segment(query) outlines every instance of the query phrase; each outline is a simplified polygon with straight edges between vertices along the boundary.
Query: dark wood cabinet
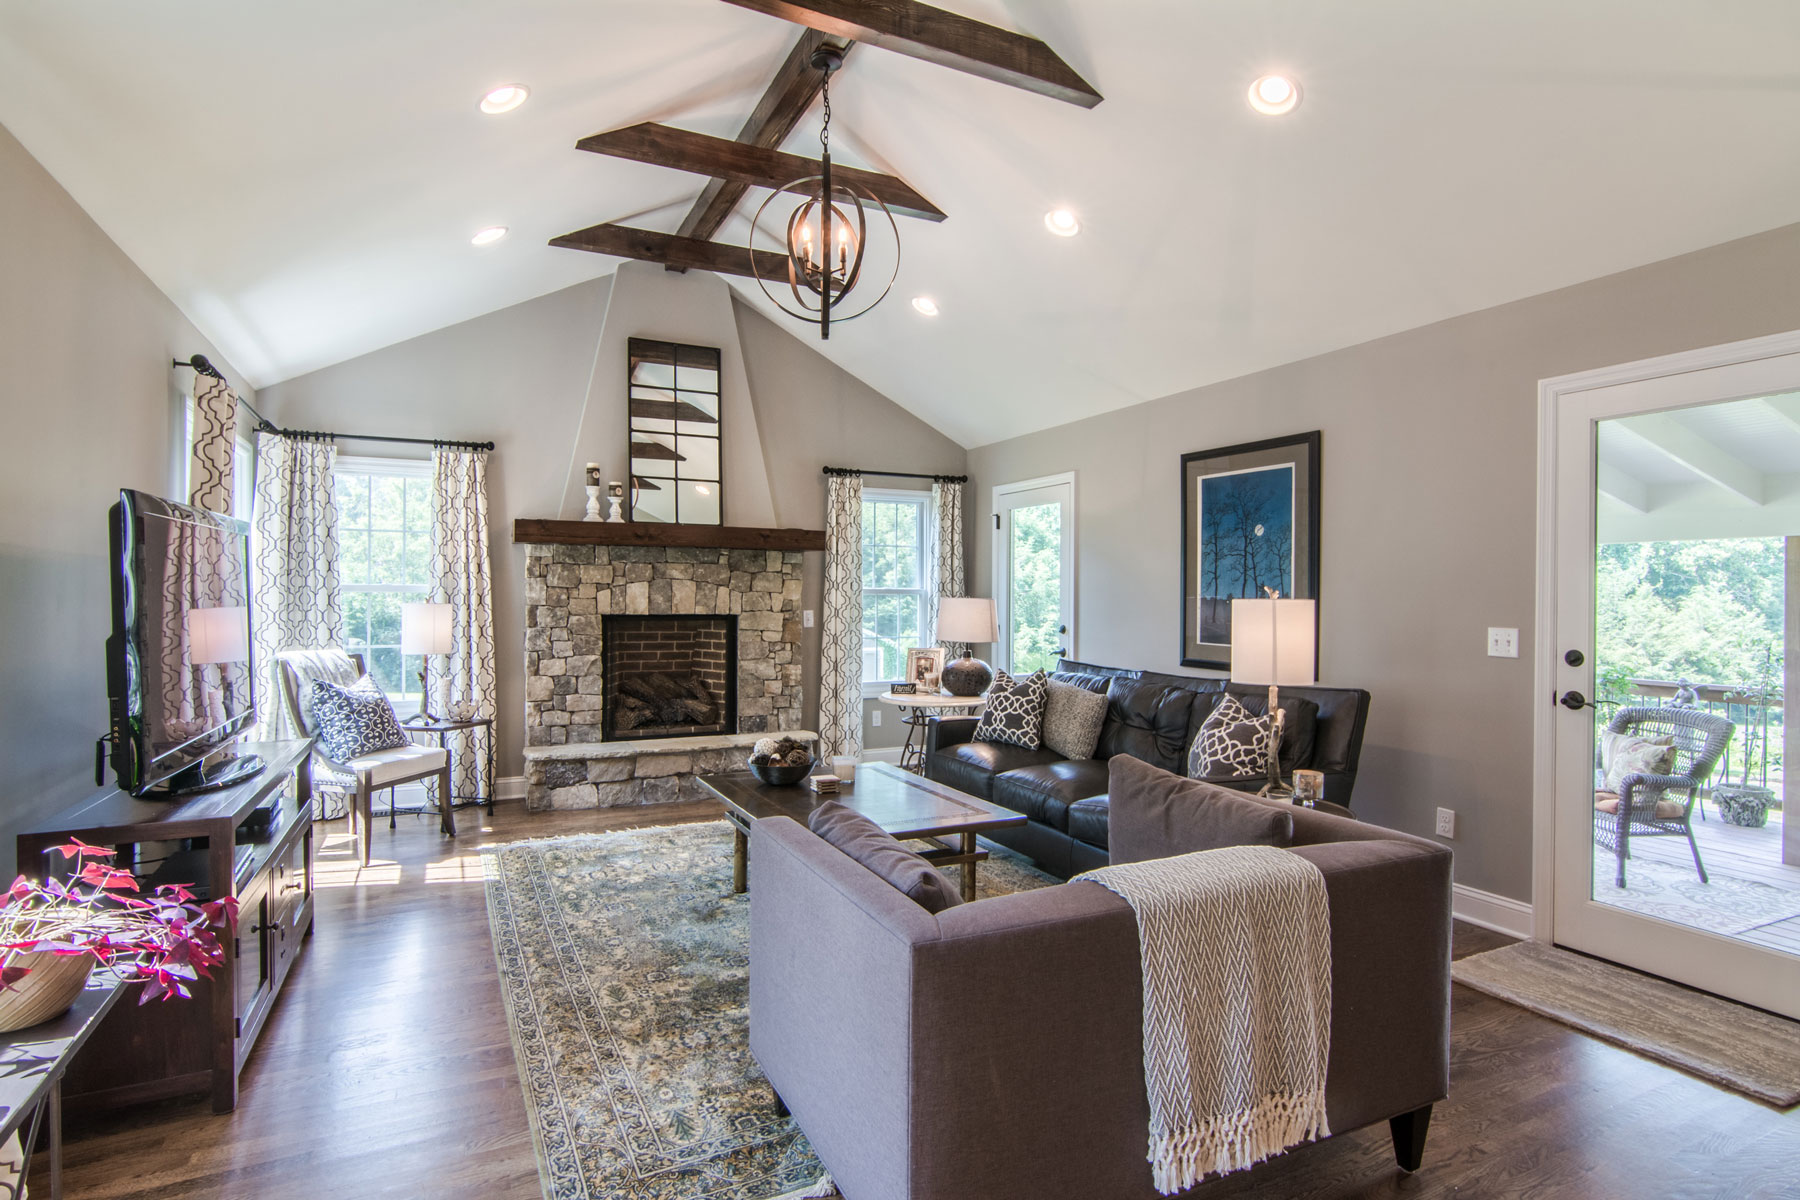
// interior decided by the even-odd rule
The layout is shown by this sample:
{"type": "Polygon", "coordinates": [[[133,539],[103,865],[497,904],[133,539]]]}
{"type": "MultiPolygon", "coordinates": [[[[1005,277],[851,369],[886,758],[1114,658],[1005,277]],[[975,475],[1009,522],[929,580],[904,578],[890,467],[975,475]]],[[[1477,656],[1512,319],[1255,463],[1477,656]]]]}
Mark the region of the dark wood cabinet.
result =
{"type": "Polygon", "coordinates": [[[226,939],[226,961],[210,979],[198,982],[190,999],[137,1005],[132,992],[108,1015],[69,1068],[62,1091],[70,1106],[108,1107],[185,1094],[210,1093],[215,1111],[229,1112],[236,1104],[238,1076],[312,927],[314,912],[310,740],[242,745],[239,751],[260,755],[268,766],[261,775],[230,788],[169,800],[140,799],[116,790],[97,792],[18,837],[19,869],[37,877],[61,869],[62,858],[44,852],[72,837],[118,851],[118,864],[133,869],[148,884],[190,884],[205,898],[236,896],[240,908],[236,931],[226,939]]]}

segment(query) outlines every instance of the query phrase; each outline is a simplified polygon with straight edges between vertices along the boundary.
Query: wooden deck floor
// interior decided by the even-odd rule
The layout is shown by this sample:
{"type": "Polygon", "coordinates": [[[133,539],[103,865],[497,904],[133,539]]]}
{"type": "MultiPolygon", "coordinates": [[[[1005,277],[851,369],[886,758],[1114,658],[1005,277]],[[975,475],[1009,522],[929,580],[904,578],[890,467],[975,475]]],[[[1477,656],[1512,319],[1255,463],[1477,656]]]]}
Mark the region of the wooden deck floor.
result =
{"type": "MultiPolygon", "coordinates": [[[[708,806],[533,815],[504,804],[494,818],[459,813],[459,839],[441,839],[428,818],[403,818],[397,831],[375,830],[376,865],[359,872],[341,823],[331,824],[321,863],[317,929],[247,1066],[242,1104],[230,1115],[214,1117],[205,1101],[162,1104],[71,1125],[65,1191],[70,1200],[335,1200],[339,1197],[451,1200],[541,1200],[537,1169],[489,940],[479,848],[487,843],[711,817],[708,806]]],[[[1202,1188],[1197,1197],[1581,1200],[1794,1200],[1800,1178],[1800,1109],[1784,1114],[1461,986],[1453,988],[1451,1096],[1435,1110],[1422,1172],[1408,1178],[1394,1169],[1386,1126],[1352,1131],[1202,1188]]],[[[1460,957],[1510,940],[1460,923],[1454,952],[1460,957]]],[[[1079,1134],[1079,1109],[1049,1114],[1079,1134]]]]}

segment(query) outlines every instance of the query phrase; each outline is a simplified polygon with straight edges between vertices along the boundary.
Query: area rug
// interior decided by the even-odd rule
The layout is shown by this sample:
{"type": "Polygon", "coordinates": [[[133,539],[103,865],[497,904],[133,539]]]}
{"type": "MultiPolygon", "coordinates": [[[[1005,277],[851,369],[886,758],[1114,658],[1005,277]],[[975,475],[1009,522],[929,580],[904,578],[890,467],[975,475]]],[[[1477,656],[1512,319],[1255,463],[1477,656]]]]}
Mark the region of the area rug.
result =
{"type": "Polygon", "coordinates": [[[1709,871],[1710,881],[1703,884],[1691,863],[1676,865],[1641,856],[1630,859],[1627,865],[1627,888],[1615,887],[1617,861],[1612,851],[1595,848],[1593,899],[1597,902],[1720,935],[1733,936],[1800,915],[1800,889],[1784,889],[1758,881],[1732,877],[1715,867],[1709,871]]]}
{"type": "Polygon", "coordinates": [[[1800,1023],[1540,942],[1526,941],[1456,960],[1451,969],[1455,981],[1782,1109],[1800,1103],[1800,1023]]]}
{"type": "MultiPolygon", "coordinates": [[[[812,1188],[824,1171],[793,1121],[776,1115],[774,1094],[747,1049],[749,897],[731,894],[731,828],[718,821],[499,845],[484,852],[490,921],[499,974],[547,1200],[766,1200],[812,1188]]],[[[1057,882],[1010,853],[996,849],[978,873],[982,896],[1043,887],[1057,882]]]]}

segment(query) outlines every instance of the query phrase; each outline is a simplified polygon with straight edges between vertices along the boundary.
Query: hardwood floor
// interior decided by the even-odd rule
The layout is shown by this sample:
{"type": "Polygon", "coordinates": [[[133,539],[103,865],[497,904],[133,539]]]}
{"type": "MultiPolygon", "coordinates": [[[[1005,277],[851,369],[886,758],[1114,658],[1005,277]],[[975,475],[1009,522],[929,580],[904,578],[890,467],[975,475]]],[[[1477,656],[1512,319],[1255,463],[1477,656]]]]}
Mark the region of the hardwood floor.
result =
{"type": "MultiPolygon", "coordinates": [[[[215,1117],[204,1100],[161,1105],[70,1123],[65,1192],[73,1200],[399,1198],[537,1200],[542,1195],[488,936],[479,847],[494,842],[712,817],[711,806],[534,815],[504,803],[493,818],[459,811],[457,841],[441,838],[430,817],[402,817],[396,832],[377,824],[374,865],[359,873],[341,821],[324,827],[317,929],[246,1070],[243,1100],[235,1113],[215,1117]]],[[[1394,1170],[1386,1125],[1342,1135],[1200,1189],[1202,1197],[1424,1197],[1773,1200],[1800,1197],[1800,1109],[1785,1115],[1459,986],[1454,989],[1452,1091],[1434,1113],[1423,1170],[1408,1178],[1394,1170]]],[[[1454,951],[1459,956],[1506,943],[1501,935],[1459,924],[1454,951]]]]}

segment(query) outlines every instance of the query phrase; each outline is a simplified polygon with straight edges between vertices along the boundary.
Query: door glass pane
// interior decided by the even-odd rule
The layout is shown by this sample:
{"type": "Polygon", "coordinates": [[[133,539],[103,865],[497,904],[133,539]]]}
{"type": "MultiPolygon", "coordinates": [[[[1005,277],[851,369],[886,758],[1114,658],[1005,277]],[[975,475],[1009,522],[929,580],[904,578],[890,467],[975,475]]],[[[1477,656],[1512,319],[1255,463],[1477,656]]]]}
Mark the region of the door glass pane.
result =
{"type": "Polygon", "coordinates": [[[1786,702],[1794,676],[1787,647],[1797,598],[1790,587],[1800,540],[1800,505],[1792,500],[1800,454],[1800,395],[1759,398],[1601,421],[1596,439],[1594,715],[1595,719],[1593,900],[1634,913],[1800,955],[1800,839],[1787,835],[1786,702]]]}
{"type": "Polygon", "coordinates": [[[1064,645],[1062,602],[1063,592],[1063,549],[1062,506],[1056,502],[1011,508],[1010,513],[1010,575],[1008,607],[1011,642],[1009,660],[1014,674],[1053,669],[1064,645]]]}

